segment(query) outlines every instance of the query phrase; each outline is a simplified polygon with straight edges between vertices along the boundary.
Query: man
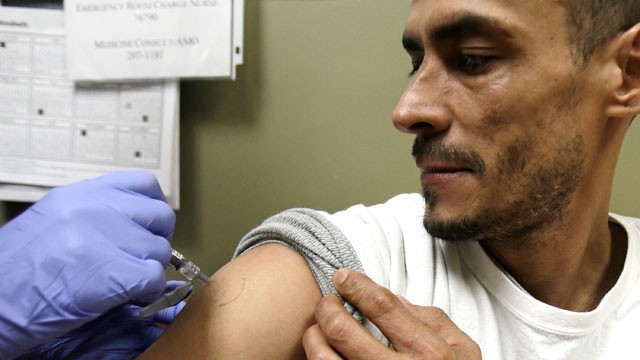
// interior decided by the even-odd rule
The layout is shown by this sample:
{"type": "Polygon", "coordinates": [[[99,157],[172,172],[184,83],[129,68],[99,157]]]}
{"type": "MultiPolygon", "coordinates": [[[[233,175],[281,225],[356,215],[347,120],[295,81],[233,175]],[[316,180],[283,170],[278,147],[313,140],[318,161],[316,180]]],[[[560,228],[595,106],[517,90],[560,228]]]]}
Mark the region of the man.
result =
{"type": "Polygon", "coordinates": [[[23,358],[92,358],[129,359],[139,354],[163,332],[155,323],[170,323],[182,306],[178,305],[149,318],[141,318],[138,313],[141,308],[128,302],[147,303],[161,296],[167,287],[165,270],[171,255],[169,241],[174,229],[175,214],[168,204],[155,177],[145,171],[125,171],[112,173],[52,190],[42,199],[0,229],[0,275],[3,281],[0,297],[0,359],[23,358]]]}
{"type": "Polygon", "coordinates": [[[627,357],[634,351],[640,317],[640,265],[640,221],[608,213],[615,164],[625,132],[640,109],[640,2],[634,1],[414,0],[402,41],[413,62],[413,76],[392,117],[397,129],[416,135],[413,153],[420,172],[424,198],[404,194],[374,207],[357,206],[332,215],[300,208],[272,217],[241,241],[237,258],[214,275],[213,284],[197,295],[167,332],[142,358],[286,359],[291,358],[332,359],[415,358],[446,359],[607,359],[627,357]],[[343,266],[361,271],[376,282],[353,270],[332,271],[343,266]],[[333,286],[347,303],[331,293],[333,286]],[[364,314],[364,327],[357,321],[364,314]]]}

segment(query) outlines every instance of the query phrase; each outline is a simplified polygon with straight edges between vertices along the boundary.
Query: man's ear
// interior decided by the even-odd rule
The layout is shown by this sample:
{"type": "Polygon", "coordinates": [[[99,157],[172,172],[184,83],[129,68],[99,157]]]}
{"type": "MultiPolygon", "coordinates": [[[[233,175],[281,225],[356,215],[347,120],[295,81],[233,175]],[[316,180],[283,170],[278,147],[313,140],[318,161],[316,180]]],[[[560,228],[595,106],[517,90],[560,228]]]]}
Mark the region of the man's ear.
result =
{"type": "Polygon", "coordinates": [[[640,113],[640,22],[620,35],[616,42],[618,43],[617,62],[622,79],[613,96],[613,100],[608,109],[607,114],[609,117],[622,118],[629,118],[640,113]]]}

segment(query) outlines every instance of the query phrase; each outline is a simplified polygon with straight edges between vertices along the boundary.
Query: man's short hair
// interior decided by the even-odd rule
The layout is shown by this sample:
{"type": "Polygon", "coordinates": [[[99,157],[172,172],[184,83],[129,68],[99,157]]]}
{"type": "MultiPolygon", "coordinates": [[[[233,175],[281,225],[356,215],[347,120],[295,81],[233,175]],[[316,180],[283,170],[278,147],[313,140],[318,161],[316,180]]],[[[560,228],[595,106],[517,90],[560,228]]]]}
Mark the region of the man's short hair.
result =
{"type": "Polygon", "coordinates": [[[566,9],[569,33],[569,41],[574,58],[577,62],[587,63],[593,53],[598,47],[622,32],[640,22],[640,0],[559,0],[566,9]]]}

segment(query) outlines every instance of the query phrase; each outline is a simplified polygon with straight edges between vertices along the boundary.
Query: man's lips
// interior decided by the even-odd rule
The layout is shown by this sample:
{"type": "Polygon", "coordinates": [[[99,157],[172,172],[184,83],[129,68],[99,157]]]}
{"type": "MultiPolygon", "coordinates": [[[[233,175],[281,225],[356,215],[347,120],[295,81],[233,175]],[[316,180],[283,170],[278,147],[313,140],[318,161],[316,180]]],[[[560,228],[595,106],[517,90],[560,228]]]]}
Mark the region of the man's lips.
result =
{"type": "Polygon", "coordinates": [[[444,163],[436,163],[417,160],[416,163],[421,172],[421,182],[424,184],[438,184],[448,182],[473,173],[472,169],[463,165],[444,163]]]}

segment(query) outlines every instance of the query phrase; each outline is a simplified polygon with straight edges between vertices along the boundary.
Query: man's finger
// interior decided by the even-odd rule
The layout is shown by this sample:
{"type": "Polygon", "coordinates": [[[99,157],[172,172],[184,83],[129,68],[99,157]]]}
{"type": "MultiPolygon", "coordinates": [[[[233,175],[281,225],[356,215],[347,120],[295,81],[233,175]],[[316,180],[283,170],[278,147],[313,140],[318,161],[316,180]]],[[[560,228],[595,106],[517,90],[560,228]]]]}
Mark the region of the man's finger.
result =
{"type": "Polygon", "coordinates": [[[465,349],[465,353],[475,354],[480,355],[480,349],[476,343],[454,323],[442,309],[430,306],[420,306],[411,304],[409,301],[402,297],[398,297],[407,310],[414,316],[431,329],[441,338],[451,346],[455,348],[465,349]]]}
{"type": "Polygon", "coordinates": [[[409,312],[423,323],[440,335],[447,332],[454,331],[461,331],[453,321],[448,316],[443,310],[437,307],[429,306],[420,306],[412,304],[403,297],[399,296],[398,297],[401,302],[409,312]]]}
{"type": "Polygon", "coordinates": [[[320,359],[327,360],[338,360],[342,359],[326,341],[318,324],[314,324],[313,326],[306,330],[302,340],[303,345],[307,359],[312,360],[320,359]]]}
{"type": "Polygon", "coordinates": [[[405,308],[398,297],[385,288],[377,284],[363,274],[349,269],[341,269],[334,274],[334,283],[338,291],[343,298],[355,306],[370,320],[377,326],[399,352],[418,352],[426,354],[442,353],[448,345],[432,330],[423,324],[405,308]]]}
{"type": "Polygon", "coordinates": [[[362,360],[378,358],[388,358],[392,355],[392,351],[382,344],[374,337],[357,321],[351,316],[345,308],[341,300],[336,295],[328,295],[322,299],[316,309],[316,320],[323,335],[325,342],[338,353],[350,360],[362,360]]]}

